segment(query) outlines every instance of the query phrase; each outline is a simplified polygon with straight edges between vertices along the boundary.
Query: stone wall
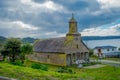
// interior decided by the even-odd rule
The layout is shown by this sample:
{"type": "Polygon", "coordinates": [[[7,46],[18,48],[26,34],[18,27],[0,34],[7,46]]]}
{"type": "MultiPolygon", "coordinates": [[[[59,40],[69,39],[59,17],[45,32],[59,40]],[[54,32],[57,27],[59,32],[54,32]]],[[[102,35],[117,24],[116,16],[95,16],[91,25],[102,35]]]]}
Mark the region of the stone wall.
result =
{"type": "Polygon", "coordinates": [[[66,54],[62,53],[33,53],[35,54],[28,55],[28,59],[32,61],[34,61],[47,64],[57,65],[62,66],[66,66],[66,54]]]}

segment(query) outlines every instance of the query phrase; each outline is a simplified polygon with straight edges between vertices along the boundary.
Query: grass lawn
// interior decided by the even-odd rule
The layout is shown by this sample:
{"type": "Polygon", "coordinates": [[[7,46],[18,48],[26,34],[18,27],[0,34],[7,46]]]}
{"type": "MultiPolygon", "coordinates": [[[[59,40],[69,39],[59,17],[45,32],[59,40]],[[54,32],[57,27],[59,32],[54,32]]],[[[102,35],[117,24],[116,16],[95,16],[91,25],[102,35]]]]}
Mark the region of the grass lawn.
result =
{"type": "Polygon", "coordinates": [[[71,73],[61,73],[55,72],[58,67],[59,66],[50,66],[49,64],[49,69],[48,71],[44,71],[39,69],[33,69],[28,66],[26,67],[22,66],[18,66],[14,65],[8,63],[0,62],[0,76],[3,76],[12,78],[16,78],[20,80],[120,80],[120,68],[117,67],[115,68],[111,66],[107,66],[100,68],[88,69],[84,68],[80,69],[72,67],[68,67],[70,68],[76,73],[69,74],[71,73]]]}
{"type": "MultiPolygon", "coordinates": [[[[102,58],[102,60],[109,60],[116,61],[120,61],[120,58],[102,58]]],[[[99,58],[95,56],[93,56],[89,58],[93,59],[97,59],[99,58]]]]}
{"type": "Polygon", "coordinates": [[[120,61],[120,58],[103,58],[106,60],[111,60],[116,61],[120,61]]]}

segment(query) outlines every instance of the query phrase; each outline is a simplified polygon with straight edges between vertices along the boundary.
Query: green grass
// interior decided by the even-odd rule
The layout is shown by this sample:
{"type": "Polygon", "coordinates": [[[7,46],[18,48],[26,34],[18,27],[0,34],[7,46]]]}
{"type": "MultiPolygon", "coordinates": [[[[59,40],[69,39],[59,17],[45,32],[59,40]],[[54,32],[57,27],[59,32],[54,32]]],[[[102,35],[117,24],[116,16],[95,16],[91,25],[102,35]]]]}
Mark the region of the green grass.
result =
{"type": "MultiPolygon", "coordinates": [[[[109,60],[116,61],[120,61],[120,58],[102,58],[102,60],[109,60]]],[[[92,56],[89,58],[98,60],[99,58],[96,56],[92,56]]]]}
{"type": "MultiPolygon", "coordinates": [[[[3,76],[12,78],[16,78],[20,80],[119,80],[120,78],[120,68],[115,67],[117,68],[115,68],[111,66],[102,67],[102,68],[86,69],[85,68],[79,69],[72,67],[68,67],[71,69],[75,72],[75,74],[63,73],[59,73],[54,71],[59,67],[57,66],[53,66],[49,65],[49,67],[48,71],[44,71],[39,69],[33,69],[28,66],[26,67],[22,66],[18,66],[14,65],[8,63],[0,62],[0,76],[3,76]]],[[[31,63],[33,62],[29,62],[29,66],[31,63]]]]}
{"type": "Polygon", "coordinates": [[[111,60],[116,61],[120,61],[120,58],[103,58],[106,60],[111,60]]]}

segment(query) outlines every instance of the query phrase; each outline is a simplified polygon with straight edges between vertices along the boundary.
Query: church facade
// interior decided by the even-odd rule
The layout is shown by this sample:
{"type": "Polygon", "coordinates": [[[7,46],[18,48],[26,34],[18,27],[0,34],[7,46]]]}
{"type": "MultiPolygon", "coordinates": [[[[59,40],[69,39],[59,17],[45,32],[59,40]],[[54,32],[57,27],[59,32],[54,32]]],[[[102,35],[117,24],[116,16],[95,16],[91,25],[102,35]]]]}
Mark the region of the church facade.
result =
{"type": "Polygon", "coordinates": [[[79,32],[78,34],[77,22],[74,18],[74,17],[73,15],[69,22],[69,31],[66,35],[66,37],[55,38],[49,39],[44,40],[35,42],[34,45],[34,54],[29,55],[28,58],[30,60],[42,63],[49,64],[57,65],[62,66],[69,66],[73,64],[78,60],[82,60],[86,62],[89,60],[89,51],[87,47],[83,42],[81,38],[81,34],[79,32]]]}

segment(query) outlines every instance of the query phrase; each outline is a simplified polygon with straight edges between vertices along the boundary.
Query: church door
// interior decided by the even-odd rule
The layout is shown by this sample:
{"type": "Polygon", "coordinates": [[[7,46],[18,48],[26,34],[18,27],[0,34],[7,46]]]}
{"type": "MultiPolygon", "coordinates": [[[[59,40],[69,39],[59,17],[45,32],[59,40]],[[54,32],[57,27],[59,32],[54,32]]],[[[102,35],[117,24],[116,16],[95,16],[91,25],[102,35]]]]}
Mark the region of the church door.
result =
{"type": "Polygon", "coordinates": [[[68,66],[72,64],[72,61],[71,54],[68,54],[66,60],[66,62],[68,66]]]}

